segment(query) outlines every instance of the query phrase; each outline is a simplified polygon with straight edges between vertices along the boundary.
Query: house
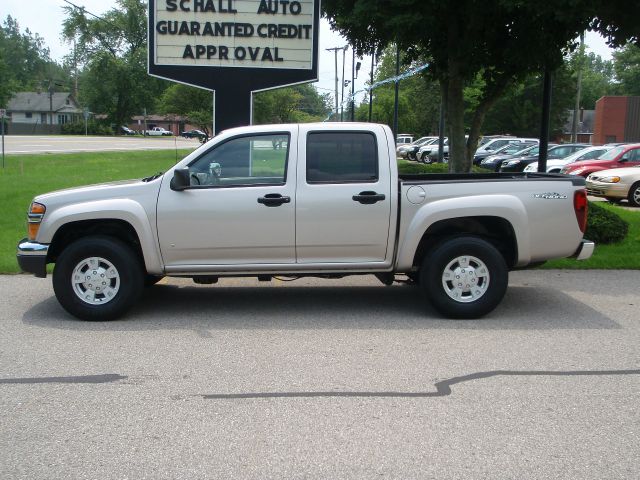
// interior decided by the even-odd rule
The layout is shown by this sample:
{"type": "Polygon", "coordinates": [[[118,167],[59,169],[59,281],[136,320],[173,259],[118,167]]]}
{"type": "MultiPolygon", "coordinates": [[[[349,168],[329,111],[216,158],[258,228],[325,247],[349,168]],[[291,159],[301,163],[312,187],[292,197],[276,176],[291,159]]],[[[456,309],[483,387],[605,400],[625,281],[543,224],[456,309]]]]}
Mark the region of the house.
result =
{"type": "Polygon", "coordinates": [[[10,134],[29,134],[60,133],[61,126],[67,123],[84,121],[82,109],[70,92],[18,92],[9,102],[6,110],[9,119],[8,130],[10,134]]]}

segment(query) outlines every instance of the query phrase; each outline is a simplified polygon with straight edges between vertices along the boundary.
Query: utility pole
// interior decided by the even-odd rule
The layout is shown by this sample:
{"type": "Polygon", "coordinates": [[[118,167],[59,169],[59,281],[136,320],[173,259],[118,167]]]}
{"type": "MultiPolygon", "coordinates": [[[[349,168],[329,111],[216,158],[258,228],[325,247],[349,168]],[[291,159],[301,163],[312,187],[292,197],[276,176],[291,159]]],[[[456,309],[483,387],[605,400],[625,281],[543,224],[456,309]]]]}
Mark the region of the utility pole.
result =
{"type": "Polygon", "coordinates": [[[52,100],[54,89],[54,84],[53,80],[54,79],[50,80],[48,92],[49,92],[50,109],[49,114],[49,134],[53,134],[53,109],[52,100]]]}
{"type": "Polygon", "coordinates": [[[333,51],[334,53],[335,65],[335,112],[336,118],[333,120],[337,120],[338,110],[338,57],[337,52],[343,48],[341,47],[335,47],[331,48],[327,48],[326,50],[329,51],[333,51]]]}
{"type": "Polygon", "coordinates": [[[578,55],[577,78],[577,86],[576,99],[573,117],[572,131],[572,135],[571,140],[574,144],[578,142],[578,123],[580,107],[581,95],[582,72],[584,60],[584,32],[582,32],[580,36],[580,46],[578,55]]]}
{"type": "Polygon", "coordinates": [[[546,172],[548,148],[549,134],[551,97],[552,95],[552,73],[547,67],[544,72],[543,95],[542,115],[539,153],[538,172],[546,172]]]}
{"type": "Polygon", "coordinates": [[[349,45],[345,45],[343,48],[343,52],[342,79],[341,98],[340,105],[340,121],[343,122],[344,120],[343,116],[344,112],[344,81],[345,61],[345,57],[346,49],[347,51],[349,45]]]}
{"type": "Polygon", "coordinates": [[[370,83],[369,98],[369,110],[368,121],[371,122],[372,120],[372,93],[373,89],[371,88],[373,85],[374,72],[374,68],[375,50],[372,52],[371,61],[370,83]]]}

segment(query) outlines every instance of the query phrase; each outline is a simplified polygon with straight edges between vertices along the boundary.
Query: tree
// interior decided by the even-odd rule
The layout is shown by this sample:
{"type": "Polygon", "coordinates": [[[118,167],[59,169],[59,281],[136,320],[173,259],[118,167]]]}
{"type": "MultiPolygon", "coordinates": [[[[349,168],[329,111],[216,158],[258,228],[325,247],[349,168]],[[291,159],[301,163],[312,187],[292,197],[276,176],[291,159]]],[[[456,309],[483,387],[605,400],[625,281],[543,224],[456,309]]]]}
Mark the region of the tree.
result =
{"type": "Polygon", "coordinates": [[[147,57],[146,45],[147,39],[147,6],[142,0],[117,0],[117,6],[100,17],[89,16],[84,9],[73,7],[66,7],[67,16],[63,25],[63,34],[68,41],[75,39],[78,46],[77,54],[85,68],[80,78],[81,82],[80,99],[94,111],[107,114],[109,120],[118,125],[128,122],[132,115],[142,113],[143,109],[153,109],[159,96],[169,84],[165,81],[149,76],[146,71],[147,57]]]}
{"type": "Polygon", "coordinates": [[[292,87],[288,87],[256,93],[253,98],[253,124],[301,122],[322,121],[330,109],[327,95],[321,96],[311,84],[300,84],[292,87]]]}
{"type": "Polygon", "coordinates": [[[61,67],[51,60],[49,50],[44,44],[43,38],[27,29],[22,34],[19,25],[11,16],[7,16],[2,27],[0,29],[0,105],[5,106],[14,93],[18,91],[40,90],[48,88],[50,85],[56,90],[63,87],[68,87],[69,77],[61,67]]]}
{"type": "Polygon", "coordinates": [[[161,113],[182,115],[186,117],[189,123],[196,125],[209,136],[211,136],[210,128],[213,122],[213,113],[212,109],[213,101],[212,93],[210,91],[182,84],[177,83],[168,87],[161,96],[159,109],[161,113]]]}
{"type": "Polygon", "coordinates": [[[640,95],[640,46],[629,44],[623,48],[613,53],[613,66],[616,77],[618,81],[618,93],[624,95],[640,95]]]}
{"type": "MultiPolygon", "coordinates": [[[[438,131],[440,99],[439,88],[435,82],[427,76],[418,74],[407,78],[401,81],[399,91],[399,104],[398,127],[400,131],[422,136],[434,133],[438,131]]],[[[393,121],[395,93],[394,85],[390,83],[373,89],[372,116],[373,121],[392,125],[393,121]]],[[[396,59],[395,46],[391,46],[382,52],[379,68],[375,71],[374,83],[390,78],[395,77],[396,59]]],[[[368,121],[368,94],[356,111],[356,119],[360,121],[368,121]]],[[[403,65],[400,72],[403,73],[415,65],[403,65]]]]}
{"type": "Polygon", "coordinates": [[[487,112],[509,86],[533,73],[556,69],[563,61],[563,50],[575,47],[575,38],[588,27],[604,33],[612,44],[623,43],[628,39],[638,40],[638,24],[632,20],[640,14],[640,3],[629,4],[621,0],[558,0],[541,3],[516,0],[502,0],[479,2],[468,0],[449,2],[430,0],[404,0],[400,2],[381,2],[377,0],[324,0],[323,8],[332,26],[346,36],[359,52],[369,52],[395,41],[411,58],[425,58],[430,60],[429,74],[439,83],[448,117],[450,153],[450,170],[459,172],[470,171],[472,155],[477,145],[481,127],[487,112]],[[465,144],[464,105],[464,88],[479,77],[483,80],[471,123],[468,140],[465,144]]]}
{"type": "MultiPolygon", "coordinates": [[[[595,109],[595,104],[598,99],[605,95],[610,95],[615,93],[613,62],[609,60],[603,60],[600,56],[593,53],[589,53],[582,58],[581,105],[583,109],[591,110],[595,109]]],[[[576,71],[579,66],[580,58],[578,52],[570,57],[568,63],[571,70],[576,71]]]]}

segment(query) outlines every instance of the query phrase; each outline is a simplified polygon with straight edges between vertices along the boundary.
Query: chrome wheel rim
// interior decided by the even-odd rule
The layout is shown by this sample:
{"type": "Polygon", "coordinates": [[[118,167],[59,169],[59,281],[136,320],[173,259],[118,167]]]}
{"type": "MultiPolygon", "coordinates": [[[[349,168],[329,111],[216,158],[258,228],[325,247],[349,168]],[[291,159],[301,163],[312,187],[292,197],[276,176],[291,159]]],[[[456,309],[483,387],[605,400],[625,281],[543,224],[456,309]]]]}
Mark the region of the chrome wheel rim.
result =
{"type": "Polygon", "coordinates": [[[120,286],[120,279],[119,272],[112,263],[105,259],[100,257],[89,257],[79,262],[74,269],[72,274],[71,281],[74,292],[79,299],[90,305],[100,305],[108,303],[115,298],[120,286]]]}
{"type": "Polygon", "coordinates": [[[633,195],[634,202],[637,204],[640,204],[640,187],[638,187],[634,190],[633,195]]]}
{"type": "Polygon", "coordinates": [[[448,263],[442,273],[442,285],[447,295],[452,299],[458,302],[465,303],[469,303],[478,300],[487,292],[490,281],[489,269],[481,260],[476,257],[465,255],[457,257],[448,263]]]}

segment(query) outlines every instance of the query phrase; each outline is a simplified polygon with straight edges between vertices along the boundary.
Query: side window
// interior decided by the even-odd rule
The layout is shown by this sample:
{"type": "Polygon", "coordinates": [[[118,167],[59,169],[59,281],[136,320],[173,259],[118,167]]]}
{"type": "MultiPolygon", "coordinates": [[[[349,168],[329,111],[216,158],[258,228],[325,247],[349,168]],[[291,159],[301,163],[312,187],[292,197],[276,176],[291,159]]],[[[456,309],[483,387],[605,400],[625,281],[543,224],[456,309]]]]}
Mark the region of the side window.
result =
{"type": "Polygon", "coordinates": [[[640,149],[635,149],[628,153],[630,153],[630,161],[635,162],[640,162],[640,149]]]}
{"type": "Polygon", "coordinates": [[[378,180],[378,161],[376,141],[375,136],[369,132],[312,132],[307,135],[306,168],[307,183],[370,183],[378,180]]]}
{"type": "Polygon", "coordinates": [[[271,185],[280,185],[286,183],[286,173],[289,145],[289,134],[273,134],[239,137],[231,139],[213,148],[189,166],[190,177],[192,186],[222,186],[271,185]]]}
{"type": "Polygon", "coordinates": [[[582,155],[579,159],[580,160],[587,160],[599,158],[599,157],[603,152],[604,154],[604,150],[594,150],[592,151],[582,155]]]}

